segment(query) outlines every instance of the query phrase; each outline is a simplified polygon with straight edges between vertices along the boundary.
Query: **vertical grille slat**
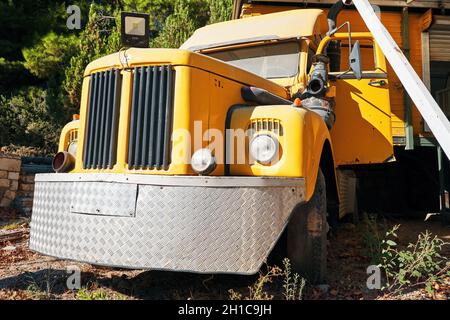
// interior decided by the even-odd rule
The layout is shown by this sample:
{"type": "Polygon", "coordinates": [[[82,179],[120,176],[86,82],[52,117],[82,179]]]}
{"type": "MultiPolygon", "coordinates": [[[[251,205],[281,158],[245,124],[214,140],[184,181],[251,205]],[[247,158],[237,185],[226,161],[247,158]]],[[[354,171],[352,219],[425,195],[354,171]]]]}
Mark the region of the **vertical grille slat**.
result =
{"type": "Polygon", "coordinates": [[[113,107],[112,114],[110,135],[108,157],[108,167],[112,169],[117,160],[117,140],[118,136],[119,116],[120,101],[121,79],[119,69],[114,71],[113,96],[113,107]]]}
{"type": "Polygon", "coordinates": [[[130,139],[128,153],[128,165],[130,169],[167,169],[170,164],[170,140],[172,127],[173,103],[174,94],[173,83],[174,71],[171,65],[166,65],[162,66],[144,67],[134,69],[134,87],[132,101],[132,108],[129,135],[130,139]]]}
{"type": "Polygon", "coordinates": [[[97,110],[93,110],[95,113],[95,124],[93,128],[93,148],[92,153],[93,151],[93,157],[91,167],[91,169],[97,167],[98,155],[98,145],[99,143],[98,138],[100,130],[101,119],[102,113],[102,101],[104,86],[103,88],[104,78],[104,74],[102,73],[98,75],[98,81],[99,81],[97,97],[97,110]]]}
{"type": "Polygon", "coordinates": [[[86,130],[86,139],[85,149],[83,160],[85,168],[90,168],[92,161],[92,153],[85,150],[90,150],[91,150],[93,139],[93,129],[95,121],[95,115],[94,108],[91,107],[96,100],[96,96],[98,91],[98,87],[97,74],[94,74],[91,78],[90,89],[90,93],[88,111],[88,116],[86,130]]]}
{"type": "Polygon", "coordinates": [[[110,70],[108,74],[108,106],[106,114],[106,122],[104,134],[103,152],[102,163],[103,168],[110,168],[109,158],[109,154],[110,142],[112,134],[111,131],[113,115],[113,108],[112,108],[114,100],[114,94],[115,78],[115,74],[114,70],[110,70]]]}
{"type": "Polygon", "coordinates": [[[104,73],[103,86],[103,92],[102,103],[100,123],[100,131],[98,137],[99,144],[98,145],[98,168],[104,168],[103,162],[104,163],[103,153],[105,141],[106,121],[108,105],[109,92],[110,80],[110,71],[108,71],[104,73]]]}
{"type": "Polygon", "coordinates": [[[151,93],[150,89],[151,89],[153,84],[151,68],[147,66],[146,71],[146,76],[147,78],[145,92],[145,110],[144,115],[143,136],[143,140],[142,159],[141,159],[143,167],[150,168],[149,157],[148,158],[149,152],[149,138],[150,130],[151,112],[150,107],[151,109],[151,93]]]}
{"type": "Polygon", "coordinates": [[[130,131],[129,135],[128,156],[128,163],[131,164],[134,162],[134,156],[136,136],[135,137],[136,129],[137,106],[138,97],[139,85],[138,87],[139,79],[140,75],[137,68],[134,68],[133,86],[132,105],[130,119],[130,131]]]}
{"type": "Polygon", "coordinates": [[[165,122],[164,124],[165,111],[166,107],[165,101],[166,85],[165,77],[166,75],[166,68],[162,67],[161,70],[161,74],[159,96],[158,110],[157,123],[156,146],[156,155],[155,164],[157,169],[160,170],[162,166],[162,159],[164,150],[162,146],[163,146],[163,141],[164,137],[163,135],[165,122]]]}
{"type": "Polygon", "coordinates": [[[170,147],[172,127],[173,98],[174,92],[173,93],[174,81],[174,73],[170,64],[168,67],[166,87],[167,88],[166,95],[166,110],[164,122],[164,135],[163,158],[163,168],[167,169],[169,165],[170,153],[170,147]]]}
{"type": "MultiPolygon", "coordinates": [[[[98,104],[98,100],[100,95],[100,75],[96,73],[95,78],[95,88],[94,97],[92,103],[91,113],[92,117],[91,125],[91,132],[89,137],[91,142],[91,144],[89,150],[91,151],[94,146],[95,130],[98,116],[98,112],[99,111],[95,110],[95,104],[98,104]]],[[[89,168],[92,168],[94,159],[93,156],[93,152],[88,152],[89,154],[89,168]]]]}
{"type": "Polygon", "coordinates": [[[82,166],[86,169],[103,169],[112,168],[116,161],[116,153],[117,139],[117,132],[120,108],[120,91],[121,75],[118,70],[110,70],[102,72],[98,72],[91,75],[91,82],[88,102],[89,101],[86,124],[86,141],[83,158],[84,162],[82,166]]]}
{"type": "Polygon", "coordinates": [[[144,67],[141,67],[138,72],[140,73],[139,90],[138,104],[137,117],[136,139],[135,144],[135,153],[134,162],[136,167],[142,167],[141,159],[142,149],[140,146],[142,140],[143,122],[145,91],[145,87],[146,77],[144,73],[145,70],[144,67]]]}
{"type": "Polygon", "coordinates": [[[158,67],[153,67],[151,71],[153,75],[152,95],[151,110],[150,130],[149,143],[149,154],[148,167],[153,168],[155,164],[154,163],[155,156],[156,150],[156,140],[155,142],[156,137],[155,133],[156,125],[155,123],[157,120],[155,115],[157,114],[157,101],[158,83],[159,79],[158,74],[158,67]]]}

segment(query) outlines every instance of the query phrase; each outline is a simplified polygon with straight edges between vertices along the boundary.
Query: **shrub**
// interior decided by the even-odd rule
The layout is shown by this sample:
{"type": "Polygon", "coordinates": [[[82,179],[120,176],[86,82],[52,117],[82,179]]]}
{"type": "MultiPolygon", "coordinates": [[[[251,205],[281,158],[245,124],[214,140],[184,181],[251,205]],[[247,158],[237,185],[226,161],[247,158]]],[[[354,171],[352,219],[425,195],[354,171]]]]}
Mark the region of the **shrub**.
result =
{"type": "Polygon", "coordinates": [[[34,147],[19,146],[17,145],[11,144],[6,146],[0,147],[0,153],[19,156],[20,157],[32,157],[49,156],[53,155],[54,151],[50,152],[46,151],[44,148],[34,147]]]}
{"type": "Polygon", "coordinates": [[[380,266],[384,271],[386,279],[386,285],[383,289],[392,294],[402,293],[405,289],[414,287],[425,286],[428,292],[432,293],[435,283],[444,283],[447,277],[450,277],[450,263],[448,258],[441,256],[442,250],[447,243],[427,231],[419,235],[416,243],[410,244],[404,249],[400,249],[396,241],[398,237],[396,233],[401,226],[395,226],[386,233],[386,237],[381,244],[381,262],[380,266]]]}
{"type": "Polygon", "coordinates": [[[23,146],[27,146],[40,148],[45,153],[54,153],[59,139],[59,125],[53,117],[51,112],[49,112],[47,100],[48,98],[47,91],[36,87],[30,87],[9,98],[0,95],[0,146],[7,146],[13,144],[23,146]]]}
{"type": "Polygon", "coordinates": [[[88,289],[83,288],[78,291],[77,296],[79,300],[127,300],[127,299],[124,295],[118,294],[113,294],[106,291],[102,289],[98,289],[93,291],[89,291],[88,289]]]}
{"type": "Polygon", "coordinates": [[[381,226],[378,220],[377,215],[371,215],[364,213],[363,218],[363,222],[362,226],[363,230],[363,236],[364,248],[365,252],[363,253],[366,257],[370,258],[373,264],[381,264],[382,246],[382,241],[384,240],[386,229],[387,229],[384,222],[381,226]]]}
{"type": "Polygon", "coordinates": [[[267,272],[261,273],[257,281],[253,285],[248,288],[249,292],[248,296],[244,296],[240,293],[232,289],[229,290],[229,296],[230,300],[255,300],[259,301],[268,300],[273,300],[274,298],[273,294],[268,293],[266,287],[281,277],[283,277],[283,291],[282,295],[285,300],[302,300],[303,296],[303,292],[306,284],[306,280],[302,278],[297,274],[292,274],[291,264],[288,258],[283,260],[284,268],[274,267],[269,268],[267,272]]]}
{"type": "Polygon", "coordinates": [[[285,300],[302,300],[303,296],[303,292],[306,284],[306,280],[300,277],[298,273],[292,274],[291,264],[288,258],[283,261],[284,267],[284,282],[283,286],[284,290],[283,297],[284,295],[285,300]]]}

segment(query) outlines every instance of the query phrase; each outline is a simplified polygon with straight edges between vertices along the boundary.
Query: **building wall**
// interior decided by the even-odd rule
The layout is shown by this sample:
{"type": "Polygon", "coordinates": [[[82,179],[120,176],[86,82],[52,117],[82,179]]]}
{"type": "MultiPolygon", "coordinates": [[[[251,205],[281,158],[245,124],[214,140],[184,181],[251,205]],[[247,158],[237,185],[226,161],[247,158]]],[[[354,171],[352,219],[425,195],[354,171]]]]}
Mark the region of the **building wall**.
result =
{"type": "MultiPolygon", "coordinates": [[[[404,95],[404,90],[401,82],[388,62],[388,73],[390,85],[390,93],[392,117],[393,136],[397,137],[401,137],[405,136],[405,118],[404,95]]],[[[414,13],[409,13],[410,57],[410,62],[417,73],[422,77],[422,59],[421,20],[422,14],[414,13]]],[[[381,17],[383,23],[389,31],[399,46],[403,49],[402,28],[402,16],[401,12],[383,12],[381,17]]],[[[338,21],[342,23],[346,21],[351,21],[352,27],[352,31],[368,31],[366,25],[357,12],[348,10],[343,12],[340,16],[338,21]]],[[[415,135],[424,135],[424,126],[422,117],[415,106],[413,109],[413,125],[415,135]]],[[[363,56],[363,59],[373,59],[369,56],[363,56]]]]}
{"type": "MultiPolygon", "coordinates": [[[[430,8],[437,9],[450,9],[450,0],[414,0],[410,1],[402,0],[369,0],[372,4],[380,6],[401,7],[407,7],[421,9],[426,9],[430,8]]],[[[297,7],[310,7],[315,5],[329,6],[337,2],[339,0],[306,0],[308,1],[300,0],[254,0],[251,2],[268,3],[266,2],[275,3],[279,3],[285,5],[295,4],[297,7]]],[[[239,18],[242,13],[242,7],[252,0],[234,0],[233,11],[233,19],[239,18]]]]}

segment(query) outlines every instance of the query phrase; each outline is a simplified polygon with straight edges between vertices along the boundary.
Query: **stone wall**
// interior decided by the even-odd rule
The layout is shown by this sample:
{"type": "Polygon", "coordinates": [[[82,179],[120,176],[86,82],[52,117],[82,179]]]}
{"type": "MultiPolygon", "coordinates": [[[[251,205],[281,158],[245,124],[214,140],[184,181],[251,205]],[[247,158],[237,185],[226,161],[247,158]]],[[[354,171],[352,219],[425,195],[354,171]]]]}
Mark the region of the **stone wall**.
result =
{"type": "Polygon", "coordinates": [[[35,174],[27,173],[22,169],[20,173],[19,183],[19,187],[13,205],[16,209],[17,208],[23,213],[27,215],[31,215],[33,201],[34,187],[35,174]]]}
{"type": "Polygon", "coordinates": [[[15,199],[18,193],[19,189],[19,184],[21,165],[21,161],[20,157],[11,156],[2,154],[0,154],[0,207],[10,207],[15,199]]]}

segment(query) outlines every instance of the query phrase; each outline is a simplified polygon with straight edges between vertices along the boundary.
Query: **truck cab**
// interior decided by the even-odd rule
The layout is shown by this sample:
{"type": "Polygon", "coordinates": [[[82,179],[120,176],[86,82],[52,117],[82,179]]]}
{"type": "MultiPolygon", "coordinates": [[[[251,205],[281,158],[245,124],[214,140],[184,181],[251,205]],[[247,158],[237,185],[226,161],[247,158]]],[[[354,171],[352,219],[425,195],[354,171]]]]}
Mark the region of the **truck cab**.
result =
{"type": "Polygon", "coordinates": [[[327,32],[325,13],[318,9],[301,9],[215,24],[198,30],[180,49],[146,49],[130,48],[92,62],[85,70],[80,115],[63,129],[58,152],[53,163],[56,174],[37,175],[31,230],[30,248],[43,254],[100,265],[141,269],[220,273],[254,274],[259,270],[283,234],[287,234],[285,252],[297,270],[315,282],[324,281],[326,269],[326,241],[329,220],[339,218],[339,192],[336,168],[341,163],[377,163],[388,161],[393,158],[388,84],[385,58],[369,33],[327,32]],[[330,44],[349,46],[348,70],[330,70],[330,44]],[[360,62],[361,43],[374,51],[374,61],[366,72],[360,62]]]}

